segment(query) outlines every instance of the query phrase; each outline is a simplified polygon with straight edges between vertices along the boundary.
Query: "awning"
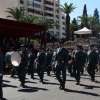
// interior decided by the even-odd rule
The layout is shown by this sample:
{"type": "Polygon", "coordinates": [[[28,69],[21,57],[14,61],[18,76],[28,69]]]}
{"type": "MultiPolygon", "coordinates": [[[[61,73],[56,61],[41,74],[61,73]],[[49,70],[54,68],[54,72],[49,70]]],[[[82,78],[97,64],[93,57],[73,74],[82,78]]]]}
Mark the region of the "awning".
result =
{"type": "Polygon", "coordinates": [[[0,37],[7,37],[12,38],[23,37],[27,37],[32,36],[32,35],[37,33],[40,32],[44,31],[44,26],[40,25],[25,23],[16,21],[5,19],[1,19],[0,17],[0,37]]]}

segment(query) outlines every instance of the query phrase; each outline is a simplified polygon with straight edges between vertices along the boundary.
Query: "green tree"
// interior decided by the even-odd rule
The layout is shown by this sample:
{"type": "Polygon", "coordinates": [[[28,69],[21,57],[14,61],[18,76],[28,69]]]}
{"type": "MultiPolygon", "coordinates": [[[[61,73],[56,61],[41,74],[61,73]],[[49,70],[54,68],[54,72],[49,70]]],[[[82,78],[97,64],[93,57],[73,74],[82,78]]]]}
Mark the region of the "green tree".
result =
{"type": "Polygon", "coordinates": [[[60,11],[64,12],[66,15],[66,26],[67,30],[66,31],[67,40],[71,39],[70,38],[70,29],[69,31],[70,23],[70,15],[69,14],[73,12],[76,7],[76,6],[73,5],[73,3],[70,3],[69,6],[66,2],[63,7],[63,5],[61,5],[60,11]]]}
{"type": "Polygon", "coordinates": [[[70,23],[70,39],[74,40],[74,31],[77,25],[73,23],[70,23]]]}
{"type": "Polygon", "coordinates": [[[90,19],[90,16],[88,15],[81,15],[83,16],[78,16],[78,20],[80,23],[81,21],[85,28],[86,27],[87,27],[89,19],[90,19]]]}
{"type": "Polygon", "coordinates": [[[83,11],[83,15],[87,15],[87,8],[85,3],[83,11]]]}
{"type": "Polygon", "coordinates": [[[94,28],[97,33],[98,34],[96,34],[99,39],[100,26],[100,24],[96,24],[94,28]]]}
{"type": "Polygon", "coordinates": [[[91,16],[88,22],[88,23],[90,26],[90,27],[92,31],[97,23],[98,25],[98,20],[96,16],[91,16]]]}
{"type": "Polygon", "coordinates": [[[38,21],[38,24],[43,25],[45,27],[44,34],[45,34],[44,39],[45,39],[44,42],[44,48],[46,48],[46,42],[47,34],[46,34],[49,29],[55,26],[59,26],[58,23],[54,22],[54,20],[50,19],[44,19],[40,18],[38,21]]]}
{"type": "Polygon", "coordinates": [[[21,19],[22,22],[24,22],[32,24],[37,24],[38,22],[38,17],[31,15],[24,15],[21,19]]]}
{"type": "Polygon", "coordinates": [[[94,16],[98,17],[97,18],[99,23],[99,13],[97,7],[94,11],[94,16]]]}
{"type": "Polygon", "coordinates": [[[26,9],[22,8],[14,7],[12,8],[7,8],[7,9],[6,13],[7,12],[11,15],[6,16],[9,17],[13,18],[17,21],[21,21],[19,20],[25,15],[26,9]]]}

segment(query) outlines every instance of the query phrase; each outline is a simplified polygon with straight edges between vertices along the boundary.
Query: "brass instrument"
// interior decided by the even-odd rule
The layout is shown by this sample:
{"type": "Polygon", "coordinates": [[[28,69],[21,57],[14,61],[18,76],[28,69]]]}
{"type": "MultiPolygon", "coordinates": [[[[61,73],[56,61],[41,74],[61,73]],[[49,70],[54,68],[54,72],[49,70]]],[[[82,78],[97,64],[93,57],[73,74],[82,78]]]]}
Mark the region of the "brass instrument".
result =
{"type": "Polygon", "coordinates": [[[72,64],[74,62],[75,58],[71,55],[69,53],[68,57],[69,55],[69,59],[68,64],[72,64]]]}

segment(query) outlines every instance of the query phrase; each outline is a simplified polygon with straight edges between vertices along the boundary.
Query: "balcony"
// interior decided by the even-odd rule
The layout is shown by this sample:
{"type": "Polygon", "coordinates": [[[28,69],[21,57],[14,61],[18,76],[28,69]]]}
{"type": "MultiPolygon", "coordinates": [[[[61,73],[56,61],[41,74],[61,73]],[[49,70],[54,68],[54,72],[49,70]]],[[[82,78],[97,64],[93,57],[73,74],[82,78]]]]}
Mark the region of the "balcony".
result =
{"type": "Polygon", "coordinates": [[[48,16],[49,15],[45,16],[45,18],[52,19],[54,19],[54,17],[48,16]]]}
{"type": "Polygon", "coordinates": [[[32,15],[39,17],[43,17],[43,15],[35,13],[32,15]]]}
{"type": "Polygon", "coordinates": [[[44,10],[44,12],[48,13],[53,14],[53,11],[48,10],[44,10]]]}
{"type": "Polygon", "coordinates": [[[52,5],[44,4],[45,7],[48,7],[53,8],[55,6],[52,5]]]}

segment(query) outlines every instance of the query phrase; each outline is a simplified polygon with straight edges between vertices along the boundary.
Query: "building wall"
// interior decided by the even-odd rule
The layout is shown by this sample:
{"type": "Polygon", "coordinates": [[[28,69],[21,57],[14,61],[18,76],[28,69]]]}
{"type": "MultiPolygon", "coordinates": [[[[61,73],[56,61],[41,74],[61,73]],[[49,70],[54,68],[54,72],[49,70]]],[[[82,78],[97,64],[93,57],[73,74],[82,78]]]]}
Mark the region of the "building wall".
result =
{"type": "Polygon", "coordinates": [[[7,8],[18,7],[18,0],[0,0],[0,18],[13,19],[11,18],[5,18],[10,14],[4,11],[7,11],[7,8]],[[9,1],[9,2],[8,3],[8,1],[9,1]]]}
{"type": "Polygon", "coordinates": [[[29,14],[40,17],[50,19],[52,19],[59,24],[59,27],[56,27],[49,29],[49,33],[50,31],[53,35],[57,35],[58,38],[62,38],[65,36],[63,35],[65,32],[65,25],[63,23],[65,22],[65,16],[62,12],[58,11],[58,9],[60,6],[60,0],[9,0],[9,3],[8,0],[1,0],[0,3],[0,17],[2,18],[6,18],[6,17],[8,14],[9,13],[5,12],[8,7],[12,8],[13,7],[20,7],[18,8],[23,7],[27,9],[28,9],[27,15],[28,14],[29,14]],[[63,18],[64,16],[64,19],[61,18],[63,18]]]}

